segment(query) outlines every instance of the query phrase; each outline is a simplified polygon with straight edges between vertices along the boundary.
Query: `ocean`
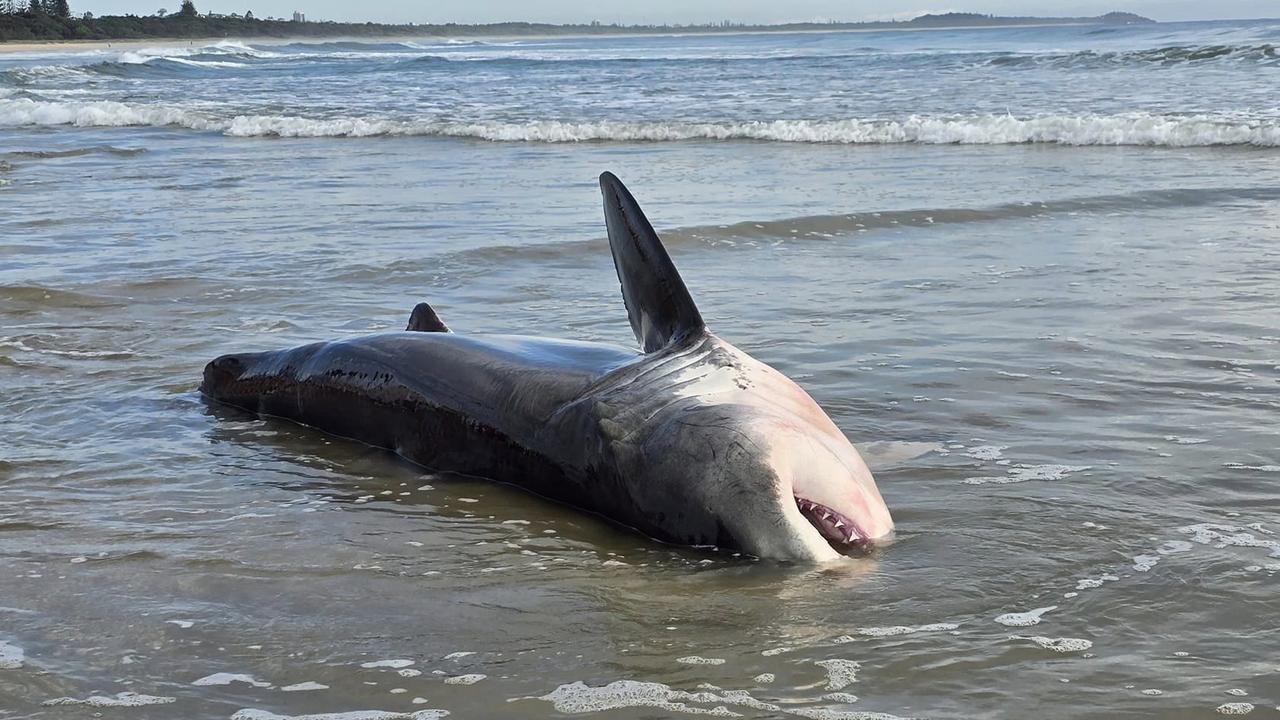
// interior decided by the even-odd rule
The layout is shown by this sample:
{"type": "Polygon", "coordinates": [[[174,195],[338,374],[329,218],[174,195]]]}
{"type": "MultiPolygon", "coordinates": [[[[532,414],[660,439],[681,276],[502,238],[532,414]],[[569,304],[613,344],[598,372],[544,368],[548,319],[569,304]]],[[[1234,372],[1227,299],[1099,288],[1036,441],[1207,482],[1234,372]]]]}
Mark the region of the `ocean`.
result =
{"type": "Polygon", "coordinates": [[[0,718],[296,719],[609,717],[891,718],[1188,718],[1280,715],[1276,625],[1280,600],[1280,21],[959,30],[352,42],[183,41],[92,50],[61,46],[0,56],[0,718]],[[633,345],[604,233],[596,176],[608,169],[626,181],[654,222],[712,330],[805,386],[867,457],[898,526],[895,540],[871,556],[825,566],[785,565],[661,545],[507,487],[437,475],[358,444],[205,403],[196,391],[205,361],[221,355],[402,328],[414,303],[428,300],[455,331],[548,335],[633,345]]]}

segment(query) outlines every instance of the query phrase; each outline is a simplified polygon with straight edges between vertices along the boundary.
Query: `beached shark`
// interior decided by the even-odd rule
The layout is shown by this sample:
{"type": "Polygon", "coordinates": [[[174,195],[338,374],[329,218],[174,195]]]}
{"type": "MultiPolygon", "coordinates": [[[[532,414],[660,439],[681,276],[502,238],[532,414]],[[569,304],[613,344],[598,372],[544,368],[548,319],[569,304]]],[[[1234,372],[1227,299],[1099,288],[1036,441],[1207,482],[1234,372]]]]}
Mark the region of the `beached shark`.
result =
{"type": "Polygon", "coordinates": [[[316,343],[282,351],[224,355],[206,365],[201,391],[209,398],[267,416],[281,417],[391,451],[427,468],[496,480],[595,514],[661,541],[734,551],[776,560],[827,561],[868,547],[892,533],[892,519],[865,461],[816,402],[792,380],[710,332],[659,238],[632,195],[614,175],[600,176],[609,241],[630,322],[642,352],[600,343],[509,335],[470,335],[451,332],[427,303],[416,306],[406,331],[316,343]]]}

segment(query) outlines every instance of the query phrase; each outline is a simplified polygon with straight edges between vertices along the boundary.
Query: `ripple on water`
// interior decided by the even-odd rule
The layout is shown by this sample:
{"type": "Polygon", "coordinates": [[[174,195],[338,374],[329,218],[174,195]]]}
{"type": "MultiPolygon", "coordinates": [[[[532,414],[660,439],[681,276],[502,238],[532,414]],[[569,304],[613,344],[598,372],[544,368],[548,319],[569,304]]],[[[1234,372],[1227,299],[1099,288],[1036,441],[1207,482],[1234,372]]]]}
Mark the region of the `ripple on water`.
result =
{"type": "Polygon", "coordinates": [[[964,484],[973,485],[996,484],[1012,484],[1033,481],[1055,481],[1061,479],[1070,473],[1089,470],[1092,466],[1076,466],[1057,464],[1045,465],[1018,465],[1008,468],[1006,476],[973,477],[962,480],[964,484]]]}
{"type": "Polygon", "coordinates": [[[414,665],[416,661],[409,659],[389,659],[362,663],[359,667],[367,669],[383,668],[396,669],[405,668],[414,665]]]}
{"type": "Polygon", "coordinates": [[[1176,444],[1187,445],[1201,444],[1209,442],[1209,440],[1204,438],[1184,437],[1173,435],[1168,435],[1164,437],[1165,440],[1176,444]]]}

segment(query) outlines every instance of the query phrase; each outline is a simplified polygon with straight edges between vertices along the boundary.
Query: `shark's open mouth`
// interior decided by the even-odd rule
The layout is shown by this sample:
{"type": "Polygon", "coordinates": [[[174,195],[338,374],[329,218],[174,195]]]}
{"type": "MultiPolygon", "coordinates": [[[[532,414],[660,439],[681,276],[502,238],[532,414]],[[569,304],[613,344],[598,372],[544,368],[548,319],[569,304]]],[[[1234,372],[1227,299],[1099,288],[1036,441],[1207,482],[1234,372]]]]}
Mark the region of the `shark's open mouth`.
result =
{"type": "Polygon", "coordinates": [[[796,496],[796,502],[802,514],[838,552],[860,551],[864,552],[870,548],[870,540],[866,533],[850,518],[824,505],[796,496]]]}

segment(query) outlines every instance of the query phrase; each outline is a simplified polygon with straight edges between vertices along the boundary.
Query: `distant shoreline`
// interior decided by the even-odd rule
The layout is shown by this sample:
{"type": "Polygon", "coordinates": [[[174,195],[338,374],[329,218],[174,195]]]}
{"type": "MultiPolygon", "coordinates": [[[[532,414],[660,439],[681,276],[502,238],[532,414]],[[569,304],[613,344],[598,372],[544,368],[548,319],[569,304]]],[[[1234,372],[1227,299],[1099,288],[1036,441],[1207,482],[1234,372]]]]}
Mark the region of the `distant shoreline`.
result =
{"type": "MultiPolygon", "coordinates": [[[[97,50],[137,48],[154,46],[158,44],[167,45],[184,45],[188,43],[207,44],[230,40],[246,40],[250,38],[197,38],[185,37],[183,38],[148,38],[109,40],[74,40],[0,41],[0,55],[44,51],[61,48],[69,50],[97,50]]],[[[262,39],[252,38],[256,42],[262,39]]],[[[266,38],[273,41],[278,38],[266,38]]]]}
{"type": "MultiPolygon", "coordinates": [[[[161,37],[107,39],[79,39],[0,41],[0,55],[45,51],[61,48],[79,51],[106,50],[152,47],[157,45],[210,44],[221,42],[235,42],[268,46],[301,42],[396,42],[458,39],[458,35],[418,34],[375,36],[326,36],[304,35],[262,36],[161,37]]],[[[802,29],[780,30],[743,29],[737,32],[717,31],[656,32],[652,31],[618,32],[605,35],[572,32],[532,35],[509,35],[503,34],[467,36],[467,39],[508,41],[512,40],[546,38],[632,37],[747,35],[775,34],[866,33],[891,31],[902,32],[918,32],[960,30],[983,30],[1017,28],[1090,26],[1099,24],[1090,22],[1053,22],[1043,23],[934,27],[864,28],[839,27],[827,29],[802,29]]]]}
{"type": "Polygon", "coordinates": [[[145,40],[165,42],[233,38],[283,40],[319,38],[375,39],[436,37],[456,39],[496,38],[703,35],[826,32],[865,32],[976,29],[1083,25],[1122,26],[1152,23],[1156,21],[1132,13],[1114,12],[1094,17],[1004,17],[965,13],[926,14],[907,21],[755,24],[685,25],[653,25],[553,24],[518,22],[482,24],[391,24],[290,21],[214,14],[198,15],[187,2],[183,14],[143,16],[57,17],[40,12],[0,13],[0,48],[18,45],[105,43],[145,40]]]}

